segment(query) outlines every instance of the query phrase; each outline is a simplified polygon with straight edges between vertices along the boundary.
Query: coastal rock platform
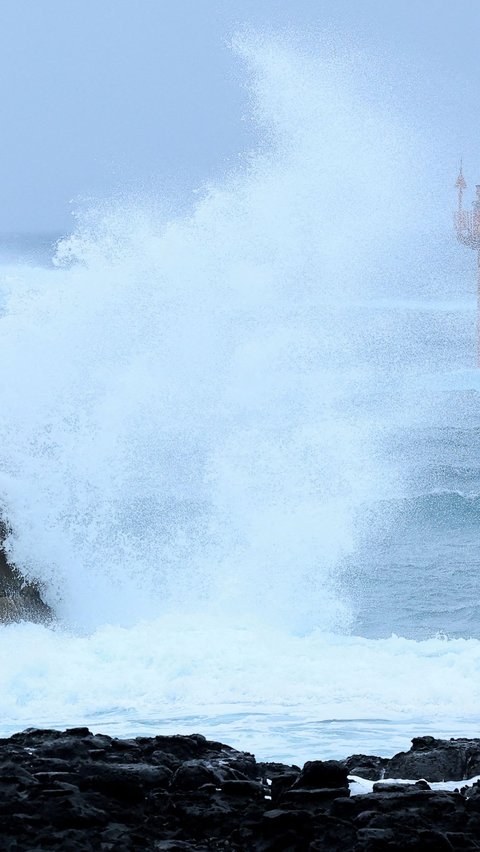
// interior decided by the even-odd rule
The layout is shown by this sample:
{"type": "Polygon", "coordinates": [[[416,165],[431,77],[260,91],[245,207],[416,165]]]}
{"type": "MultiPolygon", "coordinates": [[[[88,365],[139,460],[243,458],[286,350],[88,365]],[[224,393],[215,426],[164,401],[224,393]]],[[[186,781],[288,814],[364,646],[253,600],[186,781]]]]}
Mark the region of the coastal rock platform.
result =
{"type": "Polygon", "coordinates": [[[221,850],[259,852],[372,852],[413,850],[439,852],[480,849],[480,785],[475,781],[466,786],[462,782],[480,772],[480,740],[416,738],[409,751],[388,759],[358,754],[343,761],[309,761],[302,767],[256,761],[252,755],[206,739],[202,735],[138,737],[124,740],[90,732],[86,727],[62,731],[31,729],[0,740],[0,852],[55,852],[158,850],[165,852],[221,850]],[[432,789],[431,784],[440,780],[459,782],[456,789],[432,789]],[[353,775],[371,779],[369,792],[353,775]],[[381,777],[397,779],[382,783],[381,777]]]}

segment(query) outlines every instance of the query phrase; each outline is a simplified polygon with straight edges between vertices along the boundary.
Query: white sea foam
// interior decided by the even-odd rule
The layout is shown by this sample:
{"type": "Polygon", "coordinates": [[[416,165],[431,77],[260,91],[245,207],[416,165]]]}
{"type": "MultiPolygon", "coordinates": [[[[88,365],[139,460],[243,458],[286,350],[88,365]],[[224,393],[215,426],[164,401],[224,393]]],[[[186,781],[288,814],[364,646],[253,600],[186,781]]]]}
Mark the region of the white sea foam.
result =
{"type": "Polygon", "coordinates": [[[427,733],[455,736],[476,731],[480,693],[480,643],[475,640],[448,640],[437,638],[418,642],[395,637],[378,641],[316,632],[303,638],[265,627],[215,621],[206,614],[194,616],[186,614],[124,628],[105,626],[86,638],[25,624],[1,628],[0,715],[3,733],[32,725],[61,726],[85,723],[116,735],[170,730],[200,731],[219,737],[219,732],[236,746],[251,748],[258,754],[300,761],[319,753],[343,756],[362,747],[385,754],[407,747],[411,736],[427,733]],[[349,733],[350,723],[358,740],[349,733]]]}
{"type": "MultiPolygon", "coordinates": [[[[373,784],[387,784],[391,783],[400,784],[407,784],[415,783],[416,779],[409,780],[399,779],[384,779],[380,782],[375,782],[364,779],[358,776],[349,776],[349,784],[351,795],[363,795],[373,792],[373,784]]],[[[459,788],[469,787],[476,783],[480,780],[480,776],[475,776],[466,780],[459,779],[455,781],[429,782],[430,788],[434,790],[444,790],[452,792],[459,788]]]]}

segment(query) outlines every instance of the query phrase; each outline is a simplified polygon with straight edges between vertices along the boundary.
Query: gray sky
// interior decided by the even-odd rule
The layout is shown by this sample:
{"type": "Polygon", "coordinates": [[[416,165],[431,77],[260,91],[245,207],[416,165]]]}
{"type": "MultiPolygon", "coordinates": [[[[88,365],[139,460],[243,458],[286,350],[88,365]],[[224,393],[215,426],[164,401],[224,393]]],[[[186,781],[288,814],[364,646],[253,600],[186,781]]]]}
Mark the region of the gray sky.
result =
{"type": "Polygon", "coordinates": [[[203,182],[219,177],[240,154],[255,145],[256,130],[245,118],[248,109],[240,62],[225,45],[236,30],[246,25],[271,31],[293,28],[313,51],[317,33],[327,28],[341,41],[352,38],[359,49],[381,59],[402,112],[432,148],[432,187],[426,188],[447,205],[461,152],[471,185],[480,179],[480,134],[478,109],[480,4],[474,0],[211,0],[0,0],[0,152],[0,232],[70,230],[72,209],[88,197],[100,198],[122,190],[165,192],[187,197],[203,182]]]}

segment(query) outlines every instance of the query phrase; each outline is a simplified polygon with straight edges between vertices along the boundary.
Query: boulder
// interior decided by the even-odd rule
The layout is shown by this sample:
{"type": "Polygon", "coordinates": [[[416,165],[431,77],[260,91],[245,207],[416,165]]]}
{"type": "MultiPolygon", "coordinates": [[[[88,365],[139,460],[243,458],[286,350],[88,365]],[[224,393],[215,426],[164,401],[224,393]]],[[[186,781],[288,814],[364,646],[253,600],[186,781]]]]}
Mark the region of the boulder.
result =
{"type": "Polygon", "coordinates": [[[428,736],[413,738],[411,749],[407,752],[402,752],[394,756],[388,763],[388,775],[392,778],[409,778],[414,779],[423,778],[428,781],[433,782],[448,780],[456,781],[470,778],[480,773],[480,740],[463,738],[444,740],[428,736]]]}
{"type": "Polygon", "coordinates": [[[438,739],[431,736],[414,737],[410,751],[398,753],[390,759],[366,755],[355,755],[342,762],[349,774],[377,781],[383,778],[412,780],[423,779],[428,782],[457,781],[468,779],[480,774],[480,739],[452,738],[448,740],[438,739]]]}
{"type": "Polygon", "coordinates": [[[306,762],[300,774],[296,780],[294,786],[302,788],[348,788],[348,772],[342,762],[332,760],[326,761],[317,760],[306,762]]]}

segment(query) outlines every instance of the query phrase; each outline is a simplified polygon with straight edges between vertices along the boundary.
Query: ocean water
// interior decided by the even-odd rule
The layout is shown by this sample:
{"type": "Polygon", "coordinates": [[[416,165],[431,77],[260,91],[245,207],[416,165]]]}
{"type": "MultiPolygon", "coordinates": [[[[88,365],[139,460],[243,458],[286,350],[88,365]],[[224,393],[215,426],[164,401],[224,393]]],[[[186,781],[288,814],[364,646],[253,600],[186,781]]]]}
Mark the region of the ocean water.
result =
{"type": "Polygon", "coordinates": [[[417,193],[422,176],[412,165],[411,129],[401,119],[374,69],[328,50],[317,58],[283,41],[249,37],[239,41],[259,142],[222,181],[204,187],[186,213],[176,215],[169,200],[118,199],[83,213],[66,236],[24,235],[0,239],[0,506],[12,529],[7,548],[25,576],[38,579],[59,620],[53,628],[25,623],[0,627],[0,734],[32,726],[88,726],[115,735],[195,731],[252,751],[260,758],[297,762],[358,752],[394,753],[419,734],[478,735],[480,688],[479,550],[480,484],[480,376],[475,364],[474,263],[454,246],[448,227],[417,193]],[[422,233],[413,226],[422,209],[422,233]]]}

